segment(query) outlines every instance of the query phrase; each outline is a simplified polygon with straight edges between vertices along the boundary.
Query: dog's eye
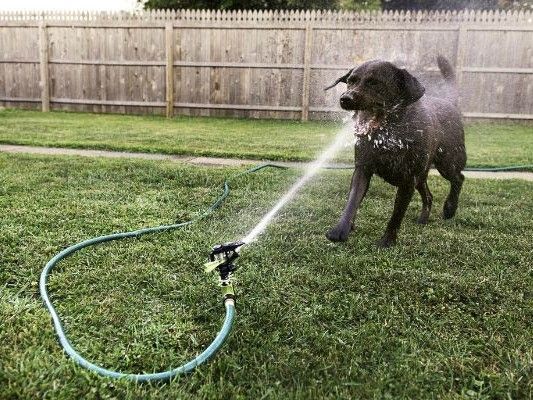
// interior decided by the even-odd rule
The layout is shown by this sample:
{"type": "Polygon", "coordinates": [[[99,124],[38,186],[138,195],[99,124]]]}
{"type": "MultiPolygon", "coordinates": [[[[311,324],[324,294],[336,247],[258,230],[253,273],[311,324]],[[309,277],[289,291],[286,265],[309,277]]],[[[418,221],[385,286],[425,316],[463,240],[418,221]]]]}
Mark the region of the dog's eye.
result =
{"type": "Polygon", "coordinates": [[[360,80],[360,78],[356,76],[354,77],[350,77],[348,81],[349,84],[358,84],[358,83],[360,80]]]}
{"type": "Polygon", "coordinates": [[[366,85],[372,87],[372,86],[376,86],[380,85],[380,81],[377,80],[373,78],[369,78],[371,79],[367,79],[365,83],[366,85]]]}

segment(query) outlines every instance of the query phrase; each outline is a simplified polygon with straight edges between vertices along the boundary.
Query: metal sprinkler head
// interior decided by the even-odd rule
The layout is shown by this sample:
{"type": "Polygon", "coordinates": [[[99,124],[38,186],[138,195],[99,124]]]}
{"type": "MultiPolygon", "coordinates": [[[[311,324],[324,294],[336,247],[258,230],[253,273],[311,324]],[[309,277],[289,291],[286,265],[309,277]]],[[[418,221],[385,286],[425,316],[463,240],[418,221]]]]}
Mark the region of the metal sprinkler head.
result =
{"type": "Polygon", "coordinates": [[[218,271],[220,279],[220,284],[223,288],[223,291],[225,294],[225,298],[234,298],[233,288],[231,282],[231,275],[237,268],[234,263],[235,259],[239,256],[238,249],[246,243],[242,241],[237,241],[216,245],[214,246],[209,256],[209,262],[204,265],[206,274],[215,270],[218,271]]]}

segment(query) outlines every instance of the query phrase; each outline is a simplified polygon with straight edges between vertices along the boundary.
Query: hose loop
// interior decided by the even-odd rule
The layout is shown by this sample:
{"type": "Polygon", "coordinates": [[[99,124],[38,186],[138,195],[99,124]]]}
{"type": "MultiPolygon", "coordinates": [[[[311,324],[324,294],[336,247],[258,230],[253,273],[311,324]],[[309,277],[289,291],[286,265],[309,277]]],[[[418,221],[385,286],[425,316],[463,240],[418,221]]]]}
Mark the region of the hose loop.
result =
{"type": "Polygon", "coordinates": [[[81,366],[96,373],[106,377],[131,380],[137,382],[169,380],[178,375],[190,372],[213,356],[223,344],[230,333],[235,318],[235,297],[232,286],[223,290],[225,317],[221,328],[209,346],[198,356],[179,367],[162,372],[142,374],[124,373],[104,368],[89,361],[80,355],[74,348],[68,339],[59,316],[56,311],[50,299],[47,288],[47,280],[53,269],[61,260],[84,248],[111,241],[137,237],[147,234],[164,232],[187,226],[207,217],[220,207],[228,196],[230,192],[229,181],[247,174],[254,173],[268,167],[284,169],[288,167],[271,164],[261,164],[234,175],[225,180],[222,193],[204,213],[189,221],[173,224],[145,228],[128,232],[115,233],[92,238],[73,245],[61,251],[48,261],[41,273],[39,284],[40,293],[45,306],[51,315],[54,327],[61,345],[67,354],[77,363],[81,366]]]}

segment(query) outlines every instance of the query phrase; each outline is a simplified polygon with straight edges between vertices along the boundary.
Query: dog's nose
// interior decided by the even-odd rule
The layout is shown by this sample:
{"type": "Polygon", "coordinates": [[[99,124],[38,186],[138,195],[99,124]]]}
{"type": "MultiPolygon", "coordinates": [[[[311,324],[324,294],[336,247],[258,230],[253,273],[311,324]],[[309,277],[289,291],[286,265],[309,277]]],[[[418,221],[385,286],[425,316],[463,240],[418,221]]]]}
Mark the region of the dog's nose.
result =
{"type": "Polygon", "coordinates": [[[346,94],[343,94],[340,98],[340,104],[343,109],[348,109],[353,104],[353,100],[351,96],[346,94]]]}

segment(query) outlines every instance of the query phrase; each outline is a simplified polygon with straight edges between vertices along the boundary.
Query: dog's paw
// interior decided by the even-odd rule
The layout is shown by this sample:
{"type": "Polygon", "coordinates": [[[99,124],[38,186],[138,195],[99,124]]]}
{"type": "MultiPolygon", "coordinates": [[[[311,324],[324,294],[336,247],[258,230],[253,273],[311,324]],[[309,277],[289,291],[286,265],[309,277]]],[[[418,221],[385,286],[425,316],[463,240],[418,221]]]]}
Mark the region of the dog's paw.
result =
{"type": "Polygon", "coordinates": [[[396,244],[396,239],[393,237],[386,235],[383,236],[383,237],[376,242],[376,244],[379,248],[383,248],[383,249],[392,247],[393,246],[396,244]]]}
{"type": "Polygon", "coordinates": [[[457,204],[454,204],[453,202],[446,200],[444,204],[443,211],[443,219],[449,219],[453,217],[454,217],[455,214],[457,209],[457,204]]]}
{"type": "Polygon", "coordinates": [[[330,241],[335,242],[343,242],[347,240],[350,230],[353,230],[353,225],[351,226],[346,227],[348,228],[337,226],[336,226],[326,233],[326,236],[330,241]]]}
{"type": "Polygon", "coordinates": [[[417,218],[417,223],[423,225],[424,225],[428,224],[429,218],[427,215],[420,215],[418,219],[417,218]]]}

